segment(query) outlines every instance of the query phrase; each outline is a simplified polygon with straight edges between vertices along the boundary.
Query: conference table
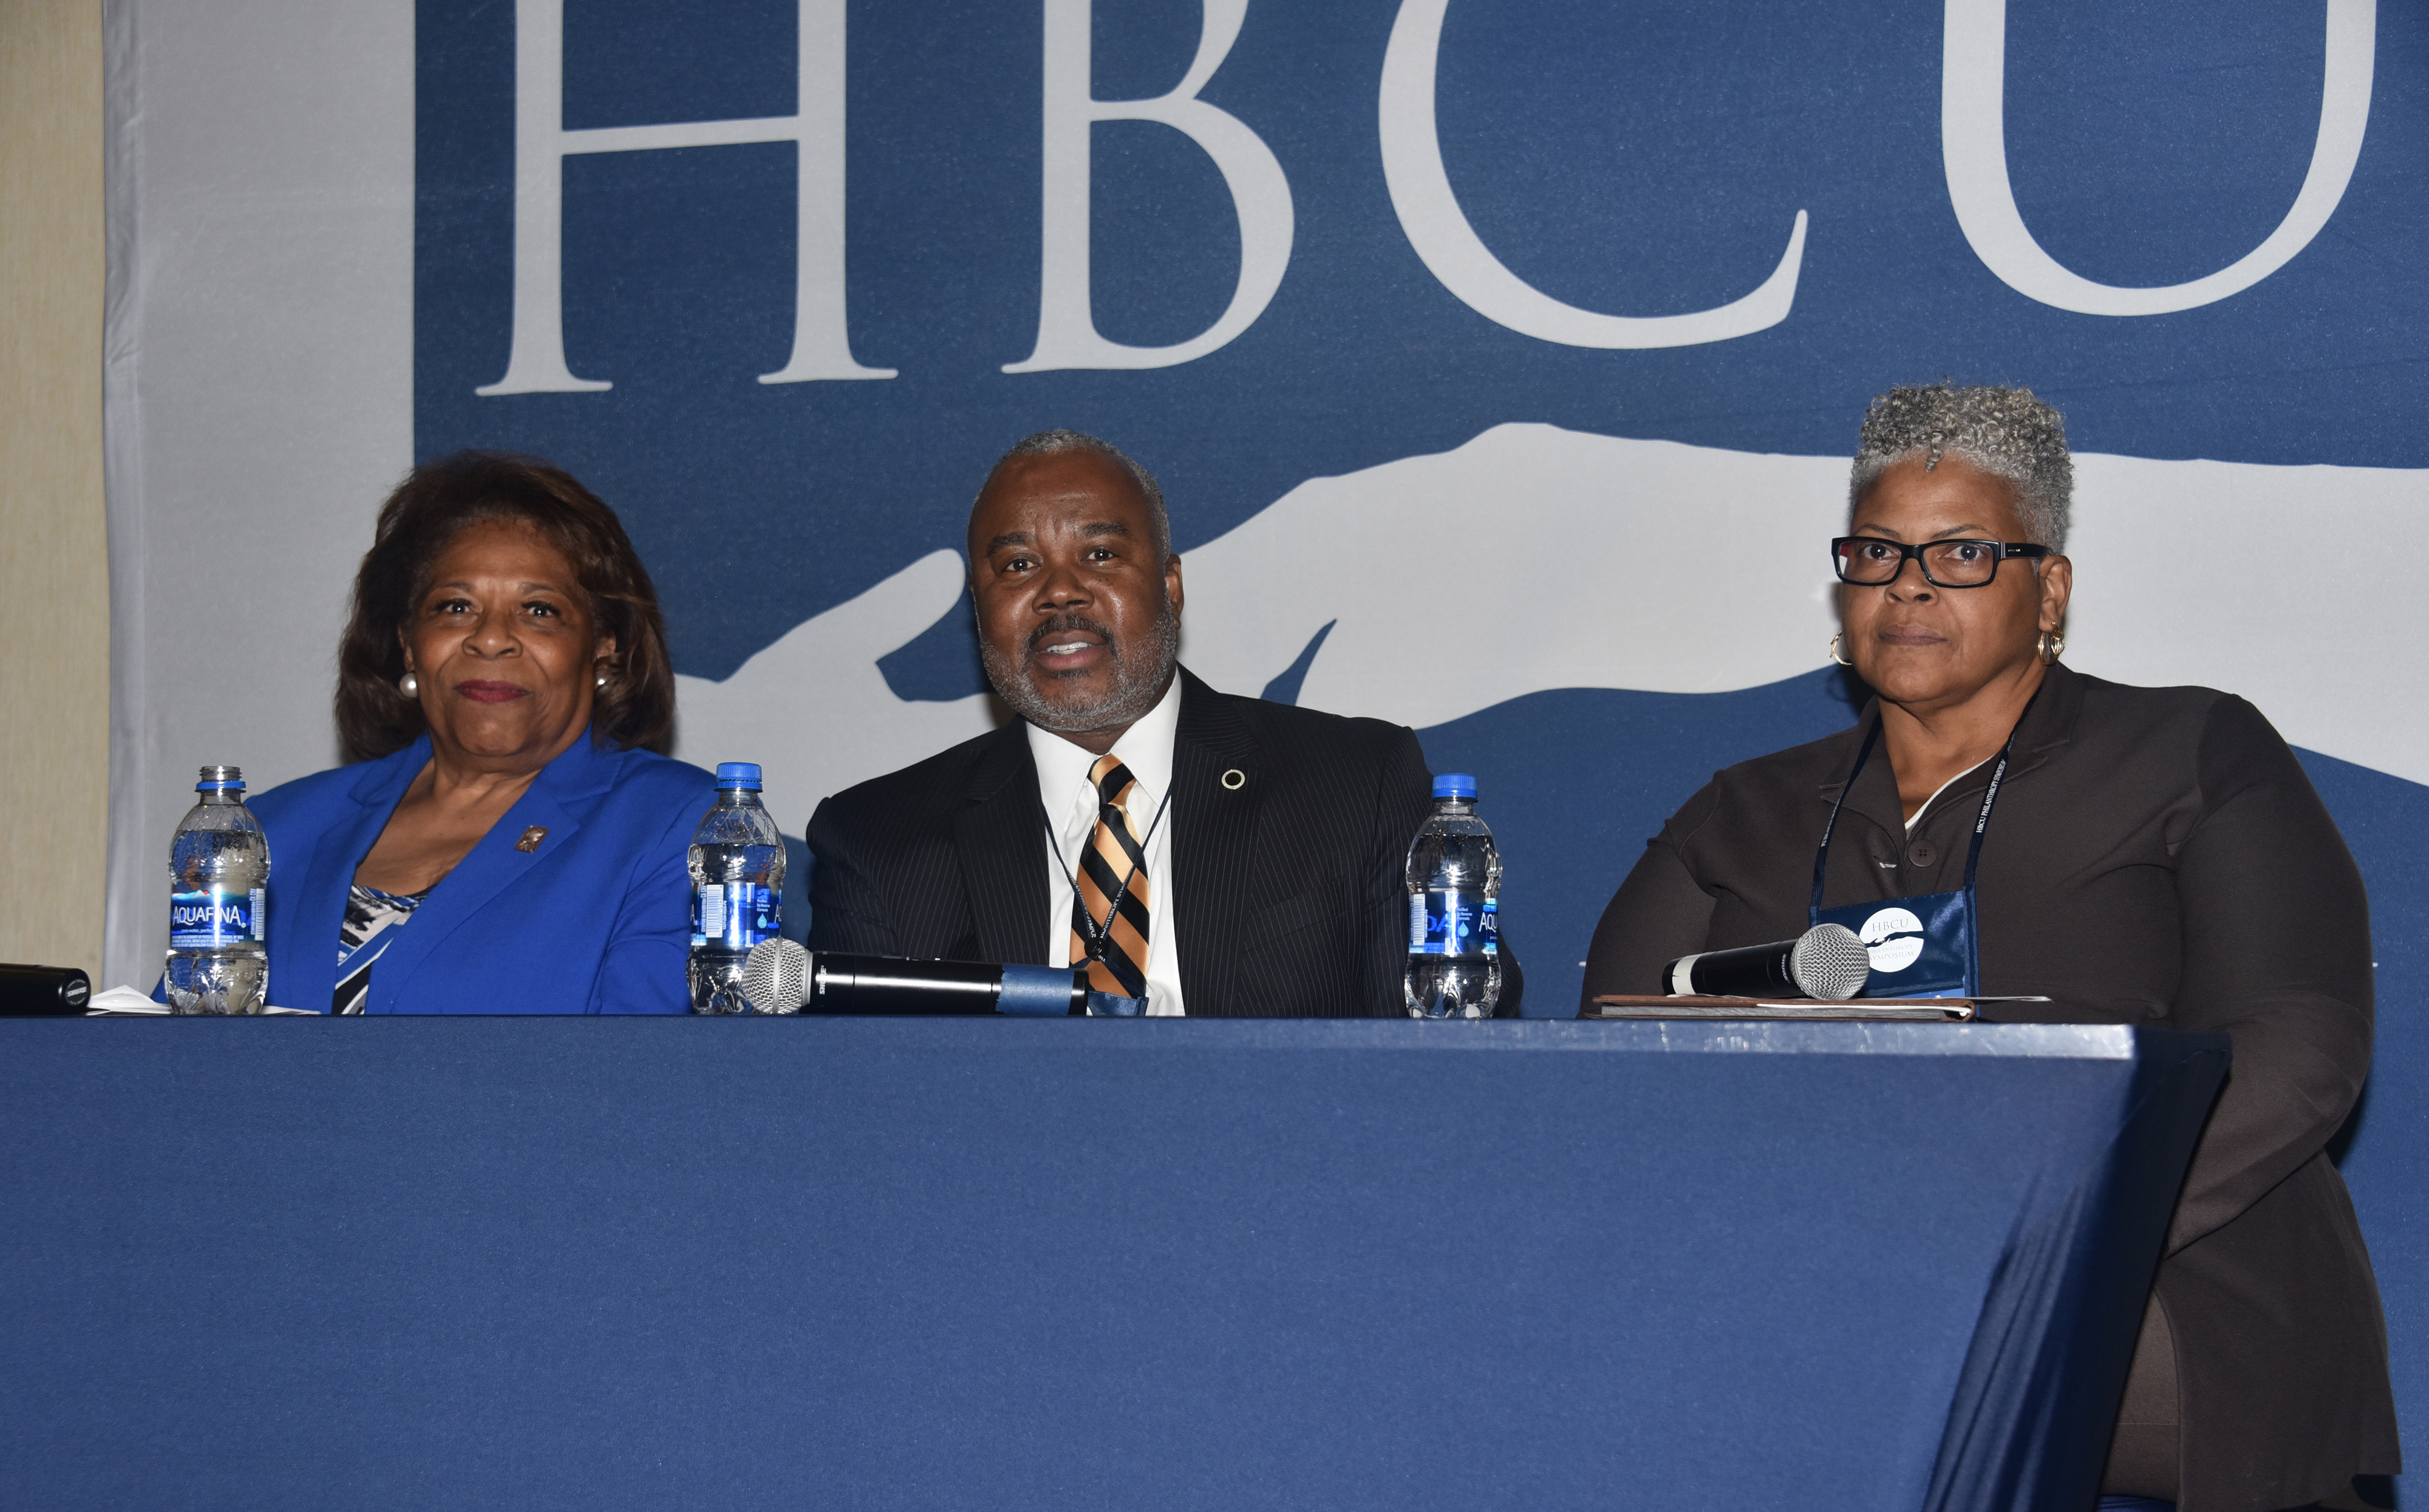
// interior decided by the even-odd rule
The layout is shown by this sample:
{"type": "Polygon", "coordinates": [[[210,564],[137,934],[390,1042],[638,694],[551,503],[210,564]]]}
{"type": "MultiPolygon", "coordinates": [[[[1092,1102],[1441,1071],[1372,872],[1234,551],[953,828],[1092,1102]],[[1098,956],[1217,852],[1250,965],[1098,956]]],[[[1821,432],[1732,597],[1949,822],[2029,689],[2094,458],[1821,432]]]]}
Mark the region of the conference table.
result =
{"type": "Polygon", "coordinates": [[[1891,1023],[1009,1019],[558,1019],[471,1017],[0,1021],[0,1481],[12,1506],[92,1507],[1108,1509],[2067,1508],[2088,1505],[2172,1199],[2227,1062],[2223,1038],[2115,1027],[1891,1023]]]}

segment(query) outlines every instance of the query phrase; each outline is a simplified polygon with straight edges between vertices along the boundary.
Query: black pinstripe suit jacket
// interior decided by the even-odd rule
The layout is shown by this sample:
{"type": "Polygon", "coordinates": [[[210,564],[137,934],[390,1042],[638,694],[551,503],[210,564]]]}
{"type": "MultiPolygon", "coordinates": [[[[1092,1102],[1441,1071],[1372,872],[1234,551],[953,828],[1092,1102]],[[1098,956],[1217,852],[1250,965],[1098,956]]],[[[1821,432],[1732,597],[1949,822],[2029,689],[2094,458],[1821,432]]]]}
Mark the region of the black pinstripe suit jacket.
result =
{"type": "MultiPolygon", "coordinates": [[[[1430,772],[1410,729],[1218,693],[1183,669],[1168,817],[1182,994],[1191,1016],[1401,1015],[1407,931],[1402,873],[1408,843],[1430,808],[1430,772]]],[[[806,831],[812,854],[810,949],[1043,965],[1049,957],[1046,826],[1024,724],[1016,723],[822,800],[806,831]]],[[[1502,1013],[1516,1013],[1521,979],[1505,940],[1502,1013]]]]}

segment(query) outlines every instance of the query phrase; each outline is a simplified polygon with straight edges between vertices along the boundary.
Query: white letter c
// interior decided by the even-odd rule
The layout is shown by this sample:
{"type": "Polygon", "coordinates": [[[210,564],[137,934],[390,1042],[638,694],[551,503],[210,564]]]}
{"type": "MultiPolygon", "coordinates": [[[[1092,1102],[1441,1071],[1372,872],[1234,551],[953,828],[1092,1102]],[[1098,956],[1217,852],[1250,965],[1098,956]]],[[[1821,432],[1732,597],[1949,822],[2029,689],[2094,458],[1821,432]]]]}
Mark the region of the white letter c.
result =
{"type": "Polygon", "coordinates": [[[1448,0],[1403,0],[1389,41],[1380,89],[1380,146],[1387,189],[1405,236],[1429,271],[1459,300],[1500,325],[1540,340],[1596,349],[1653,349],[1715,342],[1758,332],[1785,320],[1793,303],[1808,225],[1806,211],[1797,211],[1786,251],[1773,272],[1754,291],[1726,305],[1687,314],[1646,318],[1612,316],[1578,308],[1545,295],[1510,271],[1479,239],[1456,201],[1442,159],[1435,115],[1437,55],[1448,0]]]}

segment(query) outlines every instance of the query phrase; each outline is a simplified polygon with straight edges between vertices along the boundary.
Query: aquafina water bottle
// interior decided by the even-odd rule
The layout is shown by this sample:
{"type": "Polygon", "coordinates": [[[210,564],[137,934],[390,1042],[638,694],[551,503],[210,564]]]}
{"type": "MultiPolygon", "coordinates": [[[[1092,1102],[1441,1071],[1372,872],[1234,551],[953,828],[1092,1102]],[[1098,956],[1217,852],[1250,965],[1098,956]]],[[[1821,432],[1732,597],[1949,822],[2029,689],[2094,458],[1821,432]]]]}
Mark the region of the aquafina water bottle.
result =
{"type": "Polygon", "coordinates": [[[687,857],[693,890],[688,978],[692,1011],[700,1013],[745,1013],[754,1011],[741,986],[752,946],[779,934],[785,854],[779,830],[760,800],[761,768],[755,764],[727,763],[717,766],[718,799],[697,828],[687,857]]]}
{"type": "Polygon", "coordinates": [[[1487,1018],[1494,1014],[1502,980],[1497,947],[1497,896],[1502,868],[1490,830],[1476,814],[1477,783],[1472,775],[1446,774],[1434,779],[1434,810],[1411,843],[1405,870],[1409,912],[1409,954],[1404,999],[1411,1017],[1487,1018]]]}
{"type": "Polygon", "coordinates": [[[266,1002],[267,975],[265,891],[272,863],[264,832],[242,800],[246,786],[238,766],[203,766],[196,788],[201,799],[183,818],[173,839],[171,934],[164,978],[164,991],[174,1012],[195,1014],[256,1014],[266,1002]]]}

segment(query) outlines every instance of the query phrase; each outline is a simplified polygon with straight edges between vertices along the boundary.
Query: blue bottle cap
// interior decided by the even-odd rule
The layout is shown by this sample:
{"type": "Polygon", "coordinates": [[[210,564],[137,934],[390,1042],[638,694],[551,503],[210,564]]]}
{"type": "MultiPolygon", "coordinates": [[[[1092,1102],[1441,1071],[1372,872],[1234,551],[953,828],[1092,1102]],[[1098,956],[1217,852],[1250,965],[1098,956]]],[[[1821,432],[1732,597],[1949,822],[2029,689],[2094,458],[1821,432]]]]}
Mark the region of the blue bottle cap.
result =
{"type": "Polygon", "coordinates": [[[1472,800],[1476,797],[1478,789],[1475,776],[1453,773],[1436,776],[1433,782],[1432,795],[1437,799],[1447,797],[1472,800]]]}
{"type": "Polygon", "coordinates": [[[762,770],[760,764],[748,763],[720,763],[716,768],[716,781],[720,787],[745,787],[757,791],[762,785],[762,770]]]}

